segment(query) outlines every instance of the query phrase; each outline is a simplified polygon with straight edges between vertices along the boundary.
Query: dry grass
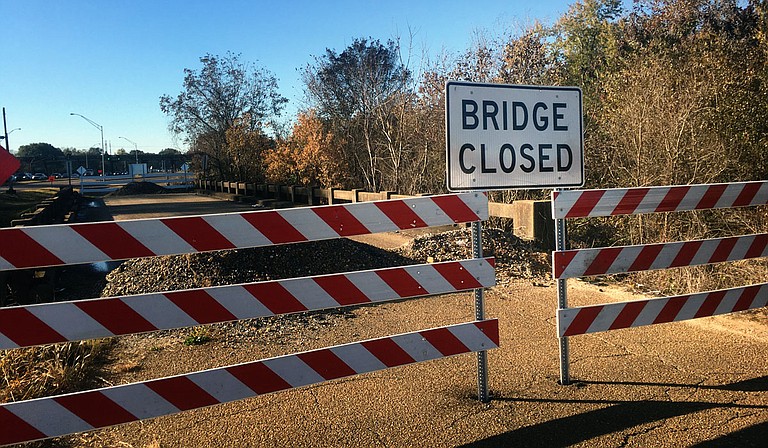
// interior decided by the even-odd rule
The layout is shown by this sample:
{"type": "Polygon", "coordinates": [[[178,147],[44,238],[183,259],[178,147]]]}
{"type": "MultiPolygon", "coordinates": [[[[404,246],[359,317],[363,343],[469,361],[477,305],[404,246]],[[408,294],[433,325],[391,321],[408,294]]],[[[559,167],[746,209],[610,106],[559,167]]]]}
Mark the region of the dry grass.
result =
{"type": "Polygon", "coordinates": [[[73,342],[10,350],[0,352],[0,402],[18,401],[82,390],[98,384],[100,370],[114,342],[109,339],[91,341],[73,342]]]}
{"type": "MultiPolygon", "coordinates": [[[[762,233],[768,229],[768,206],[751,208],[661,213],[635,216],[580,219],[569,222],[568,232],[574,248],[602,247],[698,240],[762,233]]],[[[765,282],[768,266],[764,258],[726,263],[639,273],[629,276],[632,280],[667,294],[684,294],[689,292],[720,289],[765,282]]]]}
{"type": "MultiPolygon", "coordinates": [[[[579,219],[569,222],[568,230],[574,248],[598,247],[696,240],[762,233],[768,229],[768,207],[762,206],[752,208],[696,211],[622,217],[579,219]]],[[[658,296],[678,295],[740,287],[765,282],[768,277],[768,261],[765,257],[717,264],[667,269],[609,276],[600,280],[615,280],[632,285],[632,289],[658,296]]],[[[749,317],[768,324],[768,308],[761,308],[744,313],[749,317]]]]}
{"type": "Polygon", "coordinates": [[[752,259],[718,264],[675,268],[663,270],[641,272],[614,276],[625,283],[630,283],[640,291],[658,295],[678,295],[732,288],[751,285],[765,282],[768,277],[768,262],[764,259],[752,259]]]}

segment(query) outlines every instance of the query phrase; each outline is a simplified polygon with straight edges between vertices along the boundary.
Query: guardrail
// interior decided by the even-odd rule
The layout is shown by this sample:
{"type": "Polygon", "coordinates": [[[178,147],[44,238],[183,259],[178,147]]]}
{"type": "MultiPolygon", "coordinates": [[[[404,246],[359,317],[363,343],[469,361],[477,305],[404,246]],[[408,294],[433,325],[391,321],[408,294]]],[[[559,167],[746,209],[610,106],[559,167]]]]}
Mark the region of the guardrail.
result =
{"type": "Polygon", "coordinates": [[[79,177],[79,183],[80,193],[85,195],[90,194],[101,194],[113,192],[132,182],[148,181],[158,184],[164,188],[173,190],[178,189],[191,189],[195,187],[194,174],[186,172],[178,173],[149,173],[141,175],[131,176],[95,176],[79,177]]]}
{"type": "Polygon", "coordinates": [[[466,353],[478,352],[478,395],[482,401],[488,401],[485,351],[499,346],[498,321],[483,319],[482,289],[496,284],[493,258],[481,258],[480,222],[488,217],[487,198],[480,192],[353,204],[229,214],[0,229],[0,271],[173,254],[274,245],[467,222],[472,222],[474,259],[227,286],[7,308],[0,309],[0,349],[12,349],[50,343],[145,332],[219,322],[464,291],[475,290],[476,321],[391,336],[177,376],[64,395],[0,404],[0,445],[48,438],[161,416],[374,371],[466,353]]]}
{"type": "Polygon", "coordinates": [[[569,385],[568,356],[568,337],[583,334],[685,320],[763,307],[768,304],[768,283],[730,289],[677,296],[571,308],[567,304],[566,282],[568,278],[661,269],[717,263],[768,256],[768,233],[693,241],[629,246],[566,250],[566,219],[742,207],[768,204],[768,182],[758,182],[617,189],[556,191],[552,195],[552,214],[556,221],[556,250],[553,254],[553,275],[558,284],[557,328],[560,339],[560,382],[569,385]]]}

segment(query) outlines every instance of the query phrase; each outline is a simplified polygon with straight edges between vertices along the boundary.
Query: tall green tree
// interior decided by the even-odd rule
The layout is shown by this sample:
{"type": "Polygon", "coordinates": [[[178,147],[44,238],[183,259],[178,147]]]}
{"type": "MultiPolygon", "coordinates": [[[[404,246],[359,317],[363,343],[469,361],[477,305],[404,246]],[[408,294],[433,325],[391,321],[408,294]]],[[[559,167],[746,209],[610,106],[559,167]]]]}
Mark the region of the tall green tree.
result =
{"type": "MultiPolygon", "coordinates": [[[[228,53],[223,57],[208,54],[200,58],[201,70],[184,69],[183,91],[176,96],[163,95],[160,99],[161,110],[171,118],[169,129],[182,136],[196,154],[207,154],[210,166],[223,178],[235,180],[254,180],[260,173],[239,169],[233,159],[241,157],[243,148],[238,147],[234,156],[227,138],[227,131],[237,123],[248,127],[242,130],[266,135],[266,128],[280,116],[287,99],[278,93],[277,79],[268,71],[240,60],[240,55],[228,53]]],[[[244,148],[256,157],[258,148],[244,148]]]]}
{"type": "Polygon", "coordinates": [[[602,186],[652,185],[762,179],[768,174],[768,156],[763,149],[768,131],[768,92],[765,45],[759,38],[759,7],[755,5],[740,6],[735,0],[697,0],[661,1],[639,1],[633,12],[623,19],[620,61],[607,76],[602,77],[600,109],[591,109],[591,116],[602,136],[600,151],[590,151],[593,181],[602,186]]]}
{"type": "Polygon", "coordinates": [[[19,147],[17,156],[24,159],[25,165],[28,165],[30,171],[39,170],[41,165],[44,172],[50,172],[49,167],[53,165],[51,164],[64,157],[64,153],[59,149],[48,143],[33,143],[31,144],[23,145],[19,147]]]}
{"type": "Polygon", "coordinates": [[[173,148],[165,148],[159,152],[159,155],[164,156],[178,156],[182,155],[182,152],[177,149],[173,148]]]}
{"type": "Polygon", "coordinates": [[[554,45],[557,57],[561,59],[565,70],[564,84],[580,86],[589,95],[598,90],[601,77],[612,70],[617,60],[619,21],[622,15],[621,0],[579,0],[571,5],[569,9],[557,22],[554,27],[556,39],[554,45]]]}
{"type": "Polygon", "coordinates": [[[44,159],[48,159],[52,160],[63,156],[63,152],[59,149],[48,143],[34,143],[20,146],[18,150],[18,156],[27,158],[44,159]]]}

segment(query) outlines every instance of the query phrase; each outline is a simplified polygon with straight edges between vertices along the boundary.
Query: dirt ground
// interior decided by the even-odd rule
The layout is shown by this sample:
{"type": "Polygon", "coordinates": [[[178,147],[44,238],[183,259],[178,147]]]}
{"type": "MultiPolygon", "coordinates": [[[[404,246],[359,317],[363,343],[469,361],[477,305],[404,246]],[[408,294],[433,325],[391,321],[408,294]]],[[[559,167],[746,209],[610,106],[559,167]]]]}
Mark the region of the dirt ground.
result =
{"type": "MultiPolygon", "coordinates": [[[[492,402],[483,405],[476,400],[475,355],[464,355],[360,376],[79,435],[68,439],[75,446],[154,447],[295,446],[340,447],[379,447],[448,446],[493,447],[511,446],[656,447],[765,446],[768,424],[768,327],[740,314],[570,337],[572,385],[559,386],[558,348],[555,325],[556,289],[552,284],[511,279],[486,291],[486,316],[500,320],[501,348],[488,352],[492,402]]],[[[197,346],[183,345],[186,331],[120,337],[108,384],[120,384],[228,365],[339,344],[473,320],[473,295],[464,293],[357,308],[295,327],[279,328],[266,326],[233,338],[227,326],[210,328],[211,342],[197,346]]],[[[570,281],[568,302],[573,306],[631,299],[629,292],[570,281]]],[[[397,246],[409,236],[394,234],[369,240],[376,245],[397,246]]],[[[136,217],[146,206],[134,206],[135,213],[114,213],[119,217],[136,217]]]]}
{"type": "Polygon", "coordinates": [[[162,195],[109,196],[104,198],[105,204],[109,207],[109,211],[115,220],[151,218],[170,216],[192,215],[249,211],[257,210],[250,205],[236,202],[226,201],[210,196],[191,194],[166,194],[162,195]]]}

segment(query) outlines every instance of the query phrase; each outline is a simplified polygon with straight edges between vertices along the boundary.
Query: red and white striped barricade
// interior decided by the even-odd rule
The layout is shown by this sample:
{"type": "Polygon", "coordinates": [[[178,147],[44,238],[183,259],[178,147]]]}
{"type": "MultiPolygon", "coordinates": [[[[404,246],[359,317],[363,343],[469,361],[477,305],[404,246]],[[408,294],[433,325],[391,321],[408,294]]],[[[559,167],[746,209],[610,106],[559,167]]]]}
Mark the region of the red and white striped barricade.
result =
{"type": "Polygon", "coordinates": [[[552,196],[553,218],[560,219],[587,217],[612,216],[651,213],[739,207],[768,204],[768,181],[734,183],[653,187],[555,191],[552,196]]]}
{"type": "Polygon", "coordinates": [[[430,227],[488,220],[488,199],[482,193],[468,193],[349,204],[266,211],[120,221],[0,229],[0,270],[6,270],[100,262],[124,259],[274,245],[430,227]]]}
{"type": "Polygon", "coordinates": [[[768,305],[768,283],[744,287],[686,295],[580,307],[558,310],[558,332],[560,337],[599,332],[700,318],[762,307],[768,305]]]}
{"type": "Polygon", "coordinates": [[[91,339],[271,316],[451,293],[495,286],[494,258],[484,258],[427,264],[300,278],[156,293],[14,307],[0,308],[0,350],[53,343],[91,339]]]}
{"type": "MultiPolygon", "coordinates": [[[[44,344],[138,333],[244,319],[473,290],[477,292],[495,284],[494,260],[476,255],[473,259],[235,285],[5,308],[0,309],[0,349],[13,349],[44,344]]],[[[498,323],[494,320],[485,320],[476,312],[476,322],[437,328],[128,385],[0,405],[0,444],[16,443],[74,433],[179,412],[382,369],[471,352],[483,353],[498,346],[498,323]]],[[[168,218],[0,229],[0,270],[34,268],[282,244],[469,222],[474,224],[488,218],[488,198],[480,192],[293,209],[168,218]]]]}
{"type": "Polygon", "coordinates": [[[556,223],[559,244],[553,255],[553,277],[558,280],[558,292],[560,303],[557,313],[558,321],[558,335],[561,339],[561,383],[569,384],[567,337],[581,334],[676,321],[727,313],[766,306],[765,284],[680,296],[574,308],[567,308],[565,281],[570,278],[642,271],[727,262],[768,256],[768,233],[681,242],[569,250],[564,249],[565,219],[742,207],[768,204],[768,181],[739,183],[590,190],[555,191],[552,195],[552,210],[556,223]]]}
{"type": "Polygon", "coordinates": [[[247,363],[119,386],[0,405],[0,445],[24,442],[92,430],[191,410],[375,371],[466,353],[488,350],[499,346],[498,321],[493,319],[407,333],[247,363]]]}
{"type": "Polygon", "coordinates": [[[663,269],[716,263],[764,257],[768,255],[768,234],[757,234],[745,236],[666,243],[559,251],[554,253],[553,264],[554,277],[559,279],[663,269]]]}

